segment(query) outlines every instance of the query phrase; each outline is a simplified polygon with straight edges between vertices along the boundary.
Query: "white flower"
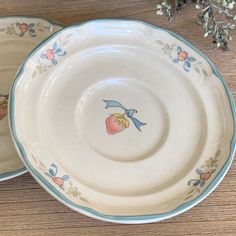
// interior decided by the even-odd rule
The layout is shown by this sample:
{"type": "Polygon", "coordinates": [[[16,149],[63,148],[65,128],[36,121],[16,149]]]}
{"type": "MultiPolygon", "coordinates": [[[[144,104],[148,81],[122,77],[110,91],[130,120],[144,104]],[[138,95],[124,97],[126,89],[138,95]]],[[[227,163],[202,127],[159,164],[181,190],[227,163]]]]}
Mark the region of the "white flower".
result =
{"type": "Polygon", "coordinates": [[[163,12],[158,10],[156,11],[156,15],[163,15],[163,12]]]}
{"type": "Polygon", "coordinates": [[[156,7],[157,9],[156,14],[159,15],[163,15],[162,5],[161,4],[157,4],[156,7]]]}
{"type": "Polygon", "coordinates": [[[232,2],[228,4],[228,7],[231,11],[234,7],[234,4],[236,4],[232,2]]]}
{"type": "Polygon", "coordinates": [[[200,8],[200,7],[197,3],[195,6],[195,9],[199,10],[200,8]]]}

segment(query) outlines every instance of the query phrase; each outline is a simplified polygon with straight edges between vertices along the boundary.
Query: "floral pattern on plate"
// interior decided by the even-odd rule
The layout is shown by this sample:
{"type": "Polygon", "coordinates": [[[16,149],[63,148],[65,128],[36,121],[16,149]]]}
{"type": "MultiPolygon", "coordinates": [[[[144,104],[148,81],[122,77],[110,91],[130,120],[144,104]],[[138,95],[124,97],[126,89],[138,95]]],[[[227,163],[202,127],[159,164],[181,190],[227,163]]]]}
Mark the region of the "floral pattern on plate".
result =
{"type": "Polygon", "coordinates": [[[46,24],[42,24],[41,22],[34,23],[18,22],[12,23],[4,28],[0,28],[0,32],[4,32],[7,34],[12,35],[16,35],[20,37],[22,37],[26,35],[28,35],[31,37],[36,37],[39,31],[40,32],[48,31],[50,32],[52,31],[52,27],[46,24]]]}
{"type": "Polygon", "coordinates": [[[183,66],[184,70],[188,72],[190,70],[191,66],[191,62],[195,62],[197,60],[193,57],[188,55],[188,52],[184,51],[181,46],[177,46],[177,56],[173,61],[174,63],[183,62],[183,66]]]}
{"type": "Polygon", "coordinates": [[[191,56],[189,56],[189,52],[181,47],[181,46],[174,44],[167,43],[162,41],[163,40],[156,40],[156,42],[161,48],[162,52],[170,58],[174,63],[178,64],[178,63],[182,65],[185,72],[190,72],[192,67],[193,70],[198,73],[203,80],[207,80],[205,79],[209,78],[209,74],[201,61],[198,61],[195,57],[191,56]]]}
{"type": "Polygon", "coordinates": [[[40,55],[42,59],[50,60],[51,64],[56,65],[57,63],[56,55],[57,56],[62,56],[66,55],[67,52],[58,46],[57,42],[56,41],[53,45],[53,47],[48,49],[43,53],[40,55]]]}
{"type": "Polygon", "coordinates": [[[58,58],[61,57],[65,56],[67,53],[68,52],[60,47],[58,42],[54,42],[52,46],[53,47],[48,48],[43,52],[40,53],[38,60],[38,64],[35,69],[33,73],[33,78],[38,73],[42,74],[42,73],[46,72],[52,67],[58,64],[58,58]]]}
{"type": "Polygon", "coordinates": [[[190,198],[196,194],[201,192],[201,190],[209,179],[211,178],[213,173],[217,170],[218,166],[217,162],[218,164],[220,153],[220,149],[215,153],[214,157],[211,157],[207,160],[205,162],[201,167],[196,169],[196,173],[198,176],[197,178],[191,179],[187,182],[188,186],[191,186],[190,190],[187,193],[186,200],[190,198]]]}
{"type": "Polygon", "coordinates": [[[69,180],[71,178],[67,175],[63,175],[62,177],[57,176],[58,168],[55,164],[51,164],[51,166],[45,174],[51,178],[55,184],[59,186],[60,188],[64,190],[64,182],[69,180]]]}
{"type": "Polygon", "coordinates": [[[67,175],[59,175],[58,172],[59,172],[58,168],[56,164],[51,164],[49,168],[46,167],[42,162],[38,160],[32,155],[31,156],[33,160],[33,161],[42,172],[57,186],[63,191],[67,194],[84,202],[88,202],[88,200],[82,196],[82,194],[78,189],[75,185],[74,187],[73,180],[67,175]]]}

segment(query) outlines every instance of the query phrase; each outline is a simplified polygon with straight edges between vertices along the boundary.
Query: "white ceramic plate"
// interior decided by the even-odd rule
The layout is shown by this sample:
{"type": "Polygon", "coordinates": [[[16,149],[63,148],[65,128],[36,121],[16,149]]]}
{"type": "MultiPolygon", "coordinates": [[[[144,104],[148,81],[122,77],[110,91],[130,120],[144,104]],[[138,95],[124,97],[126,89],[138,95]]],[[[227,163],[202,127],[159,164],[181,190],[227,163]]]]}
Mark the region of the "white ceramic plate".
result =
{"type": "Polygon", "coordinates": [[[7,116],[8,96],[10,87],[20,64],[27,54],[38,44],[47,37],[61,28],[59,24],[43,19],[35,17],[21,17],[11,16],[9,17],[1,17],[0,20],[0,181],[15,177],[26,172],[26,169],[20,160],[16,152],[10,136],[8,125],[7,116]]]}
{"type": "Polygon", "coordinates": [[[81,213],[103,220],[124,223],[142,223],[163,220],[185,211],[207,196],[217,185],[223,177],[231,164],[235,147],[235,107],[227,86],[217,70],[207,58],[192,45],[182,38],[173,33],[139,21],[119,20],[96,20],[84,24],[68,27],[53,35],[34,50],[22,66],[13,85],[10,96],[10,124],[16,146],[23,161],[31,173],[43,187],[64,204],[81,213]]]}

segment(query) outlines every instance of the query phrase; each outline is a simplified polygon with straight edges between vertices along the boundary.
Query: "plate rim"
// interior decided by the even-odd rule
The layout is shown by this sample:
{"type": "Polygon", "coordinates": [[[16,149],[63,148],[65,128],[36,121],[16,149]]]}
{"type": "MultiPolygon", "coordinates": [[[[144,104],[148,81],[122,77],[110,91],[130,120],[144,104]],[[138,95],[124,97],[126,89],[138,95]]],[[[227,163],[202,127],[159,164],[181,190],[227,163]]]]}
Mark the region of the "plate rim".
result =
{"type": "MultiPolygon", "coordinates": [[[[47,22],[51,25],[61,27],[59,28],[63,28],[66,26],[56,21],[46,18],[38,16],[24,15],[5,15],[7,16],[2,16],[0,17],[0,21],[4,19],[9,19],[9,20],[17,18],[28,19],[30,20],[31,19],[43,20],[47,22]]],[[[2,173],[0,173],[0,182],[14,178],[24,174],[29,171],[27,169],[24,165],[24,167],[22,167],[13,171],[9,171],[2,173]]],[[[11,131],[10,133],[10,134],[12,138],[11,131]]],[[[18,67],[20,68],[22,64],[18,67]]],[[[28,54],[26,58],[27,58],[29,54],[28,54]]],[[[17,75],[18,71],[16,74],[17,75]]],[[[19,157],[19,154],[18,155],[19,157]]]]}
{"type": "Polygon", "coordinates": [[[188,40],[169,30],[153,24],[140,20],[118,18],[114,19],[105,18],[103,19],[96,19],[70,25],[56,32],[44,40],[37,46],[33,50],[25,59],[21,65],[12,84],[9,96],[9,114],[8,119],[11,133],[14,144],[21,159],[31,174],[42,187],[57,200],[68,207],[78,212],[96,219],[117,223],[130,224],[136,224],[156,222],[170,218],[180,214],[188,210],[206,198],[209,194],[213,192],[223,179],[230,167],[234,158],[236,146],[236,132],[235,128],[236,118],[236,109],[233,97],[226,82],[216,67],[208,57],[192,43],[188,41],[188,40]],[[233,125],[233,133],[230,145],[230,151],[227,160],[214,178],[202,193],[193,199],[180,205],[173,210],[164,213],[132,216],[119,216],[103,214],[91,208],[82,206],[71,201],[61,193],[40,174],[30,163],[24,149],[17,136],[15,128],[14,113],[14,97],[16,84],[20,79],[27,61],[38,52],[39,49],[41,48],[51,40],[64,31],[69,29],[78,28],[86,24],[93,22],[107,22],[105,21],[111,22],[112,21],[135,22],[157,30],[164,31],[188,46],[198,54],[205,59],[211,68],[213,73],[222,84],[226,93],[231,112],[233,125]]]}

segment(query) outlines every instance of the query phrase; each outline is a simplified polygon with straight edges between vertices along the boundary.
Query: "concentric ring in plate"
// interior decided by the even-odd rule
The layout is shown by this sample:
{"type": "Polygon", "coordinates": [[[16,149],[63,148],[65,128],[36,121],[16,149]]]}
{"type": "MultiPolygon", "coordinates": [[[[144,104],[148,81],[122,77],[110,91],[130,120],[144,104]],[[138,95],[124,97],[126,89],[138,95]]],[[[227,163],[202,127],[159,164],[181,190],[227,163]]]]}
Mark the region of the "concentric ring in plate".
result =
{"type": "Polygon", "coordinates": [[[16,153],[9,130],[7,117],[8,107],[8,96],[10,87],[20,64],[27,54],[44,39],[53,33],[62,28],[59,24],[37,17],[14,16],[0,17],[0,181],[12,178],[22,174],[26,172],[26,169],[16,153]]]}
{"type": "Polygon", "coordinates": [[[171,32],[143,22],[127,20],[95,20],[81,24],[68,27],[51,36],[33,51],[22,66],[13,84],[10,96],[10,125],[15,145],[25,165],[38,182],[53,196],[67,206],[86,215],[103,220],[122,223],[144,223],[158,221],[177,215],[187,210],[205,198],[221,181],[232,162],[235,148],[235,108],[233,99],[224,80],[210,60],[191,44],[179,36],[171,32]]]}

